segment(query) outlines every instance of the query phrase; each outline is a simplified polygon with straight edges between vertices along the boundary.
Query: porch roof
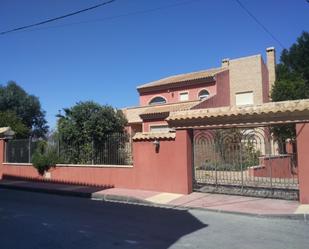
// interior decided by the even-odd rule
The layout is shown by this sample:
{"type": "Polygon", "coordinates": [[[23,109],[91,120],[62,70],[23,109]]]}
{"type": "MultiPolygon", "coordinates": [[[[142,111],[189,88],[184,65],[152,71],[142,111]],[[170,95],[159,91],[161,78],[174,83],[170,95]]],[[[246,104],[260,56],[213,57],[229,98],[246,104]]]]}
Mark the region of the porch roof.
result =
{"type": "Polygon", "coordinates": [[[153,140],[159,139],[162,140],[166,140],[175,139],[176,137],[176,133],[174,132],[138,132],[140,133],[136,133],[133,138],[134,141],[153,140]]]}
{"type": "Polygon", "coordinates": [[[288,123],[309,122],[309,99],[302,99],[304,100],[299,100],[276,102],[272,102],[251,106],[241,106],[226,107],[201,109],[171,112],[168,118],[166,119],[170,126],[177,128],[204,127],[224,127],[247,126],[261,126],[284,123],[288,123]]]}

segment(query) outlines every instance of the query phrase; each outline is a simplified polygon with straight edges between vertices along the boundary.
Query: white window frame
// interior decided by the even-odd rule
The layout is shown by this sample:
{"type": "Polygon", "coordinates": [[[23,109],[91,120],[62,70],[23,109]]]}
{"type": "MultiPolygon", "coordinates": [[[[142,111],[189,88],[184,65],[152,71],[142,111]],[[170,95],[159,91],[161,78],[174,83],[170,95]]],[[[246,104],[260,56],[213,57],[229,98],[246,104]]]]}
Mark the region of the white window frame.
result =
{"type": "Polygon", "coordinates": [[[205,88],[203,89],[202,89],[198,92],[197,99],[202,100],[209,98],[210,94],[210,92],[205,88]],[[200,97],[200,93],[203,91],[207,91],[208,92],[208,96],[203,98],[200,97]]]}
{"type": "Polygon", "coordinates": [[[182,101],[180,102],[185,101],[189,101],[189,92],[187,91],[182,91],[184,92],[179,92],[179,101],[182,101]],[[182,100],[181,97],[182,95],[186,94],[187,98],[186,100],[182,100]]]}
{"type": "Polygon", "coordinates": [[[254,92],[252,91],[247,91],[245,92],[237,92],[235,95],[235,102],[236,106],[250,106],[254,105],[254,92]],[[237,97],[242,95],[243,98],[241,102],[240,100],[240,103],[236,103],[238,102],[237,97]],[[244,100],[250,96],[252,98],[250,102],[246,101],[247,100],[244,100]],[[248,94],[247,95],[247,96],[244,95],[248,94]],[[249,95],[250,93],[251,95],[251,96],[249,95]]]}
{"type": "Polygon", "coordinates": [[[169,124],[163,123],[159,123],[161,124],[157,124],[149,125],[149,132],[158,133],[163,132],[168,132],[172,129],[167,125],[169,124]],[[165,130],[159,131],[152,131],[152,128],[156,128],[157,127],[165,127],[167,128],[166,131],[165,130]]]}
{"type": "Polygon", "coordinates": [[[154,96],[149,100],[148,105],[157,105],[166,104],[167,103],[167,99],[164,97],[160,95],[155,95],[157,96],[154,96]],[[151,101],[156,98],[159,98],[157,97],[162,98],[165,100],[165,103],[155,103],[151,104],[151,101]]]}

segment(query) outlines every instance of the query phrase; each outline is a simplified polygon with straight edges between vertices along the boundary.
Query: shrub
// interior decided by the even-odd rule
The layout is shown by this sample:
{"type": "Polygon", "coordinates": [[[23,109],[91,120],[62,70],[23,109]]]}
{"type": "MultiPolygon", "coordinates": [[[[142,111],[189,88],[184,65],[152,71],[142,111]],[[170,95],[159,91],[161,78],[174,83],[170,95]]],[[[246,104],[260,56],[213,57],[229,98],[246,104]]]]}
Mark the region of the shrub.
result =
{"type": "Polygon", "coordinates": [[[54,146],[49,145],[46,141],[39,141],[37,148],[32,157],[32,163],[33,165],[37,170],[40,175],[42,175],[52,167],[56,165],[59,161],[58,153],[57,152],[57,148],[54,146]]]}

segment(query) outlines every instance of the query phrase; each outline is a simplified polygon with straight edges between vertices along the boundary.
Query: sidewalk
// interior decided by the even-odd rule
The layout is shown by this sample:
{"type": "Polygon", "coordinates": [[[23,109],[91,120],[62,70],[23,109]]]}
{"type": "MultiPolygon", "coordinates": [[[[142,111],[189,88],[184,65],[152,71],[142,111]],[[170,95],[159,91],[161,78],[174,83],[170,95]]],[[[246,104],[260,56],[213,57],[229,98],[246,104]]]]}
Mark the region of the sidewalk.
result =
{"type": "Polygon", "coordinates": [[[249,197],[195,192],[188,195],[175,194],[171,193],[164,193],[152,191],[136,190],[129,189],[96,187],[76,185],[71,185],[54,183],[38,182],[18,180],[0,180],[0,188],[4,188],[28,191],[40,192],[64,195],[84,197],[107,201],[116,201],[130,203],[164,207],[177,208],[197,209],[204,210],[251,215],[293,218],[302,219],[306,219],[309,214],[309,205],[300,205],[299,202],[295,201],[249,197]]]}

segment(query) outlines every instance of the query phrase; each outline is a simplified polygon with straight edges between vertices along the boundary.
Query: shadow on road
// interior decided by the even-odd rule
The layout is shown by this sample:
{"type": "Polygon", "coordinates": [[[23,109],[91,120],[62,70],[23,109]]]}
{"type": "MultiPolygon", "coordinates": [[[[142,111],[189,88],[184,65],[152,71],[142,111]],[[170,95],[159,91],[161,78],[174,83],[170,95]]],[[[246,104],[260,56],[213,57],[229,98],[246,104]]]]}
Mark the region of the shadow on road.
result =
{"type": "Polygon", "coordinates": [[[158,248],[163,249],[168,248],[178,240],[184,236],[208,226],[201,222],[192,215],[187,210],[179,210],[108,202],[94,201],[86,199],[71,197],[64,197],[52,195],[8,190],[1,189],[0,194],[0,240],[2,249],[11,248],[18,249],[33,248],[72,248],[76,249],[83,248],[158,248]]]}

